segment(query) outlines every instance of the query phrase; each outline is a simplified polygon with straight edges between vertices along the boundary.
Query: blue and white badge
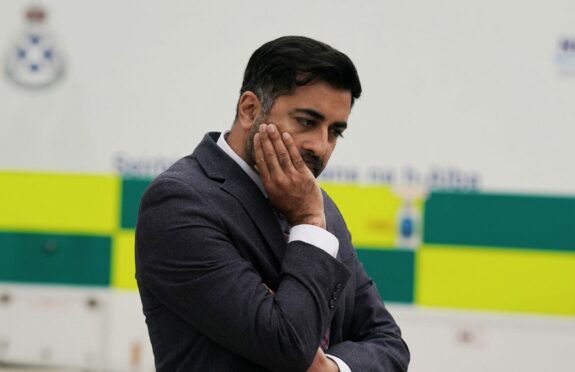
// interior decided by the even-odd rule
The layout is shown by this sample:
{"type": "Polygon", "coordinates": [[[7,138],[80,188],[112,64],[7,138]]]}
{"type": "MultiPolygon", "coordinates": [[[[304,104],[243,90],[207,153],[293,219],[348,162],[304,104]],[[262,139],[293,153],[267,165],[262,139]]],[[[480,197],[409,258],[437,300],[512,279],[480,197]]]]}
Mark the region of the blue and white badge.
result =
{"type": "Polygon", "coordinates": [[[6,55],[5,66],[5,70],[9,79],[21,86],[32,88],[38,88],[50,86],[61,79],[64,74],[64,59],[62,54],[56,45],[55,40],[46,28],[46,14],[45,9],[35,6],[28,9],[25,14],[26,24],[25,28],[18,36],[15,42],[6,55]]]}

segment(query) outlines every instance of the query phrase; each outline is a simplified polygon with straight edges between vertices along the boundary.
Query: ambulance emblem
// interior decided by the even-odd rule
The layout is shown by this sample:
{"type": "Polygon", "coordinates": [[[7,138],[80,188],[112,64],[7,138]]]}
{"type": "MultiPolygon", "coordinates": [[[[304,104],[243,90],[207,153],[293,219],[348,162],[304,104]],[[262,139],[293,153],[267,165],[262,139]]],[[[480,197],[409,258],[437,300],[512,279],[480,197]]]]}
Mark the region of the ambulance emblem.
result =
{"type": "Polygon", "coordinates": [[[19,85],[30,88],[38,88],[50,86],[61,79],[64,74],[64,60],[60,50],[57,47],[54,39],[46,27],[46,20],[47,16],[45,10],[37,5],[28,9],[25,13],[26,24],[22,32],[18,35],[14,44],[9,50],[6,56],[5,63],[5,71],[8,78],[19,85]]]}

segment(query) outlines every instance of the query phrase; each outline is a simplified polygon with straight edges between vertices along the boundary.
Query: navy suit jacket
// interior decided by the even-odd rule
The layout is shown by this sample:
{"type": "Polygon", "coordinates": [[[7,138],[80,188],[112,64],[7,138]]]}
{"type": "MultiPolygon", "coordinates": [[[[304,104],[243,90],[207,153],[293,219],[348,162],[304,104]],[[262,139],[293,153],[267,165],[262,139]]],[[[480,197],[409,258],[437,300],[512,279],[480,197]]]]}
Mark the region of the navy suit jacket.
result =
{"type": "Polygon", "coordinates": [[[372,281],[367,277],[352,245],[350,236],[343,219],[332,200],[324,193],[327,229],[339,239],[339,254],[336,259],[317,247],[297,240],[287,244],[272,206],[254,182],[216,143],[219,133],[209,133],[190,156],[181,159],[153,181],[142,198],[136,231],[136,276],[158,371],[305,371],[311,364],[322,338],[329,327],[330,343],[327,353],[343,359],[354,372],[383,371],[406,371],[410,354],[401,337],[400,330],[384,306],[372,281]]]}

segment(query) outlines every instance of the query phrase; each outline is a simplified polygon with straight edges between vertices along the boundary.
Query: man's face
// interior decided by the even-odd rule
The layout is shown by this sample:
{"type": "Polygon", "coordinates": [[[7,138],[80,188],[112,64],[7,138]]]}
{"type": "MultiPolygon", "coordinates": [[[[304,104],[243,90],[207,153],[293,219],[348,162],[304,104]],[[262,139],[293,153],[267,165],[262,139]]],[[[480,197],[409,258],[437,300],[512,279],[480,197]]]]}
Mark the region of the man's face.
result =
{"type": "Polygon", "coordinates": [[[317,178],[327,164],[339,138],[347,127],[347,122],[351,108],[351,95],[349,91],[336,89],[321,81],[312,84],[297,87],[292,94],[277,97],[268,115],[260,115],[254,122],[250,130],[245,147],[245,151],[250,165],[255,165],[255,156],[253,146],[253,139],[258,130],[260,123],[275,124],[281,132],[287,132],[291,134],[302,157],[313,174],[317,178]]]}

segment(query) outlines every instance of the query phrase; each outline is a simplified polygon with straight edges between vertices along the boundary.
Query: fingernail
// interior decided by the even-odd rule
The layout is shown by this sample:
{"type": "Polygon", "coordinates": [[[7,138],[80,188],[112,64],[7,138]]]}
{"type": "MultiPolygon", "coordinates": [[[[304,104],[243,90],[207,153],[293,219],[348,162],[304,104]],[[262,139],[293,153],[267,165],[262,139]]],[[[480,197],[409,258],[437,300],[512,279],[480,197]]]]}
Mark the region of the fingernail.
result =
{"type": "Polygon", "coordinates": [[[261,124],[259,128],[260,133],[261,132],[265,132],[266,128],[266,124],[261,124]]]}
{"type": "Polygon", "coordinates": [[[271,124],[267,126],[267,129],[269,133],[274,133],[275,129],[273,124],[272,126],[271,124]]]}
{"type": "Polygon", "coordinates": [[[289,134],[287,132],[283,132],[282,134],[282,138],[285,140],[289,139],[289,134]]]}

